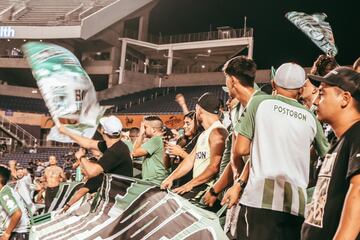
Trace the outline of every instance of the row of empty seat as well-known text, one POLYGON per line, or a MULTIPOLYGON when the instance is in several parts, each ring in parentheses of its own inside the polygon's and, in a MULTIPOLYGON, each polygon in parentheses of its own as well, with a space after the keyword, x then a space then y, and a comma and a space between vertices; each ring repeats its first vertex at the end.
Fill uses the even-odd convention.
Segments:
POLYGON ((224 104, 227 99, 227 95, 218 84, 213 86, 200 86, 184 87, 180 87, 176 88, 176 91, 172 92, 167 95, 151 100, 145 102, 127 109, 124 109, 118 112, 124 114, 157 114, 162 113, 166 114, 173 113, 182 113, 181 107, 180 107, 175 100, 175 96, 179 93, 183 94, 186 100, 189 109, 194 110, 196 103, 198 99, 203 93, 207 92, 211 92, 215 94, 224 104))
POLYGON ((27 149, 25 152, 21 149, 16 152, 12 153, 7 153, 2 157, 0 157, 0 164, 6 164, 11 160, 16 160, 20 165, 24 167, 28 166, 31 161, 36 160, 48 161, 48 157, 53 154, 57 158, 59 165, 62 165, 65 160, 66 160, 67 156, 67 155, 71 149, 67 148, 39 148, 38 150, 37 148, 37 153, 28 153, 27 149))
POLYGON ((22 97, 9 96, 5 95, 0 95, 0 109, 5 110, 17 111, 24 112, 45 113, 49 112, 48 111, 48 110, 43 99, 39 99, 22 97))

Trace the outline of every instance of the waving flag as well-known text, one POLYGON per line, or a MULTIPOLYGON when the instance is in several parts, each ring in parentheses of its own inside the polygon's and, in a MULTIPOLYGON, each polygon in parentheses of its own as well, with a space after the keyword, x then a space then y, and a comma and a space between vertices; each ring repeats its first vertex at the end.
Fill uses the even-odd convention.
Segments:
POLYGON ((293 11, 294 12, 289 12, 284 16, 291 22, 304 33, 324 52, 329 56, 336 56, 338 51, 336 47, 331 27, 329 23, 324 20, 328 16, 324 13, 316 14, 309 15, 305 13, 293 11))
POLYGON ((102 187, 94 198, 89 208, 89 204, 84 204, 79 207, 71 208, 64 214, 52 214, 52 219, 47 222, 41 222, 32 226, 30 235, 30 239, 35 240, 87 240, 94 239, 98 240, 105 239, 129 239, 138 240, 142 239, 155 240, 164 239, 162 240, 179 239, 195 240, 204 239, 212 240, 221 239, 228 239, 221 228, 217 215, 213 213, 197 207, 181 197, 170 192, 162 191, 158 187, 137 179, 129 178, 109 174, 105 176, 102 187))
MULTIPOLYGON (((51 115, 57 126, 61 118, 70 120, 76 124, 66 126, 71 130, 83 136, 92 137, 96 130, 99 119, 104 112, 103 108, 98 105, 95 89, 89 77, 82 67, 76 57, 68 50, 57 45, 37 42, 30 42, 22 46, 22 47, 28 62, 31 67, 38 86, 51 115)), ((55 127, 51 129, 48 139, 63 142, 71 142, 71 139, 58 133, 57 128, 55 127)))

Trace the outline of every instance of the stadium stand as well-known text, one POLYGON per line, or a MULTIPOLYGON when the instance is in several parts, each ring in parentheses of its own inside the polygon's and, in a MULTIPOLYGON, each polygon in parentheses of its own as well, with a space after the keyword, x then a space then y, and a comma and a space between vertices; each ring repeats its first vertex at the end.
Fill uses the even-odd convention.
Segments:
POLYGON ((182 111, 178 104, 174 101, 176 94, 181 93, 183 94, 187 102, 189 109, 195 109, 196 103, 199 96, 206 92, 211 92, 217 95, 219 99, 226 103, 227 98, 226 94, 219 85, 215 86, 207 86, 185 87, 177 87, 175 91, 163 96, 150 100, 138 105, 134 106, 130 108, 119 111, 119 113, 124 114, 157 114, 181 113, 182 111))
POLYGON ((0 95, 0 109, 24 112, 43 113, 48 113, 48 110, 43 99, 28 98, 22 97, 9 96, 5 95, 0 95))
POLYGON ((0 164, 7 164, 9 160, 17 160, 18 163, 23 166, 27 166, 32 160, 39 160, 48 161, 48 157, 51 155, 55 155, 59 163, 59 165, 62 165, 64 161, 64 156, 69 153, 70 149, 68 148, 59 148, 53 147, 55 148, 44 147, 46 148, 41 148, 37 149, 37 153, 30 153, 25 149, 20 149, 15 152, 11 153, 8 153, 0 159, 0 164))
POLYGON ((175 87, 169 88, 171 87, 165 87, 163 88, 155 88, 137 92, 130 94, 125 95, 101 101, 100 102, 101 105, 113 105, 113 112, 120 112, 120 111, 131 107, 132 106, 138 105, 143 103, 147 101, 155 99, 159 97, 165 96, 171 93, 171 92, 175 92, 176 88, 175 87))

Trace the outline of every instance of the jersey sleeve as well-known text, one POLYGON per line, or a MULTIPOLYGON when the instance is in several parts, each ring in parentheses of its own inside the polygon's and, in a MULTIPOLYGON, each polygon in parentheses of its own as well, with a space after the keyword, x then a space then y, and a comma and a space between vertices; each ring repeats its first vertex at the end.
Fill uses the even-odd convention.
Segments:
POLYGON ((8 215, 11 216, 16 210, 20 209, 12 192, 10 188, 6 186, 3 190, 0 195, 0 203, 3 208, 8 215))
POLYGON ((255 127, 255 118, 257 109, 263 98, 260 96, 254 96, 251 102, 246 108, 243 112, 241 117, 240 117, 239 121, 235 126, 234 130, 235 132, 244 136, 250 140, 252 140, 254 135, 255 127))

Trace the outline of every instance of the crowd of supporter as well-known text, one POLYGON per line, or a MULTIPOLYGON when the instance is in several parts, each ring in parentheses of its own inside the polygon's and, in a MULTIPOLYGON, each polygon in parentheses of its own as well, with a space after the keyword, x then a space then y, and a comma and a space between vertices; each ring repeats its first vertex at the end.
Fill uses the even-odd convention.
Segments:
POLYGON ((87 194, 94 194, 101 186, 104 174, 108 173, 131 177, 137 177, 183 196, 196 205, 215 212, 226 204, 227 208, 224 230, 231 239, 360 239, 360 137, 360 59, 355 62, 353 68, 339 66, 333 57, 322 55, 315 61, 308 76, 300 65, 293 63, 285 63, 278 67, 271 82, 272 94, 259 88, 254 82, 257 69, 256 62, 241 55, 227 61, 223 68, 225 89, 229 97, 225 107, 214 94, 208 92, 199 97, 195 109, 188 109, 184 95, 178 94, 175 100, 184 112, 183 126, 175 130, 166 127, 160 116, 145 116, 139 128, 124 129, 119 119, 114 116, 102 117, 97 131, 101 140, 90 139, 75 134, 63 126, 59 126, 59 131, 76 142, 81 147, 59 167, 56 157, 50 155, 47 163, 36 159, 27 166, 19 166, 15 160, 9 162, 7 166, 0 166, 0 239, 28 239, 29 219, 36 214, 48 212, 61 184, 70 181, 85 182, 61 210, 63 214, 87 194), (141 175, 135 172, 141 166, 141 175))

